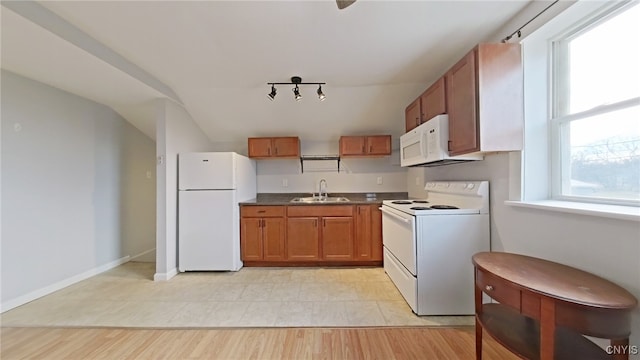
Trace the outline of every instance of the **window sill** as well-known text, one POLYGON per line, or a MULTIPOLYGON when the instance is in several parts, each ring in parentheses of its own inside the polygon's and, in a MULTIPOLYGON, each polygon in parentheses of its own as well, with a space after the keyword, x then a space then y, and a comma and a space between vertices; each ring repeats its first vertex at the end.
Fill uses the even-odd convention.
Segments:
POLYGON ((505 205, 519 207, 532 208, 537 209, 576 214, 602 217, 626 220, 632 220, 636 221, 640 220, 640 208, 628 206, 609 205, 552 200, 542 200, 538 201, 505 201, 505 205))

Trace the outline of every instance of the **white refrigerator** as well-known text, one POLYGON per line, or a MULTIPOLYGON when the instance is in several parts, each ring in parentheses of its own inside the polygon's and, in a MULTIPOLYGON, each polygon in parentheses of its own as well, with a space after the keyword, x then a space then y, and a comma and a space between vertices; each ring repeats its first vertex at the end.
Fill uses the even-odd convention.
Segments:
POLYGON ((255 161, 233 152, 205 152, 201 153, 179 153, 178 162, 178 267, 180 272, 191 271, 238 271, 242 266, 240 251, 240 226, 239 203, 256 197, 256 168, 255 161))

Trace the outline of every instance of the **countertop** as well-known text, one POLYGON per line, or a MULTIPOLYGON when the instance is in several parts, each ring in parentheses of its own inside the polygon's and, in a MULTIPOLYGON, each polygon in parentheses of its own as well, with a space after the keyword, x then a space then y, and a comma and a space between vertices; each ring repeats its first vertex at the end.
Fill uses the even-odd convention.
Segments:
POLYGON ((242 206, 247 205, 293 205, 297 206, 318 205, 350 205, 373 204, 381 204, 383 200, 399 200, 408 198, 408 192, 384 192, 386 193, 329 193, 330 197, 345 197, 349 199, 349 202, 340 202, 318 203, 290 202, 293 198, 300 197, 311 197, 311 193, 258 193, 257 198, 238 203, 242 206), (370 197, 371 194, 375 194, 375 197, 370 197))

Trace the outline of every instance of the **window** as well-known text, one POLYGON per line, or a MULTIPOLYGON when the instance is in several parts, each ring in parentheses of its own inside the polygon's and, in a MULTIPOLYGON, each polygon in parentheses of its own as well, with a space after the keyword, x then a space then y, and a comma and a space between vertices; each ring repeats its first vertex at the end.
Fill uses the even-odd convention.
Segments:
POLYGON ((550 130, 551 178, 551 194, 553 199, 640 206, 640 7, 636 3, 618 4, 616 6, 580 22, 551 42, 551 73, 552 85, 550 130))

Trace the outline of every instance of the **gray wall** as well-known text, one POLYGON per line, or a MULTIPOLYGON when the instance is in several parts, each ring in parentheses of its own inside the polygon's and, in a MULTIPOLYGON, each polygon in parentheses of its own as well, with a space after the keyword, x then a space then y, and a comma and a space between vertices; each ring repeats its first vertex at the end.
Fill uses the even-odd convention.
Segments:
MULTIPOLYGON (((619 284, 640 299, 640 221, 624 220, 508 206, 504 202, 509 199, 510 163, 509 154, 487 155, 483 161, 432 168, 413 168, 409 170, 408 182, 410 195, 423 196, 419 188, 411 185, 416 176, 429 180, 490 180, 491 232, 492 250, 497 251, 513 252, 546 259, 569 265, 595 274, 619 284)), ((636 308, 633 315, 631 344, 640 344, 640 308, 636 308)))
POLYGON ((2 123, 2 310, 45 294, 58 288, 96 273, 131 257, 153 250, 155 246, 155 148, 153 140, 143 134, 108 107, 6 71, 2 71, 1 113, 2 123))

